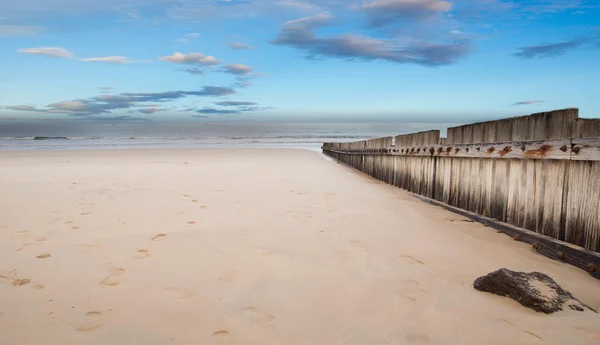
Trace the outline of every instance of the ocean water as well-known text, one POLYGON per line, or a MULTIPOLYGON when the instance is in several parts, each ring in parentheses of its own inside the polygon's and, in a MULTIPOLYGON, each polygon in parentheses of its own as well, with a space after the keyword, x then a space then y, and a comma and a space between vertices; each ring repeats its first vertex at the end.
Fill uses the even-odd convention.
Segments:
POLYGON ((293 123, 271 122, 237 123, 125 123, 113 124, 70 121, 61 121, 29 122, 25 121, 7 122, 0 122, 0 150, 6 151, 23 150, 63 150, 108 149, 165 148, 234 148, 238 147, 261 148, 298 148, 319 150, 323 142, 342 142, 355 141, 411 132, 422 128, 431 129, 431 124, 382 123, 354 122, 326 123, 293 123))

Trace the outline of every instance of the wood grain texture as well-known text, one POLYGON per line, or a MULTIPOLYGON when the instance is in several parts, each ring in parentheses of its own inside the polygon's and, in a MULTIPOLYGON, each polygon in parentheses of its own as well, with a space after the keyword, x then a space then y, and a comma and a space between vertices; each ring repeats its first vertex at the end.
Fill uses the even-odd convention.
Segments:
POLYGON ((600 253, 600 119, 577 119, 577 109, 565 109, 556 111, 449 128, 446 137, 441 139, 437 130, 402 135, 351 143, 323 143, 324 153, 373 177, 409 191, 467 211, 530 230, 536 233, 573 244, 600 253))
POLYGON ((577 131, 578 109, 572 108, 533 114, 525 116, 511 118, 452 127, 447 130, 448 144, 474 143, 529 140, 541 140, 559 138, 571 138, 577 131))

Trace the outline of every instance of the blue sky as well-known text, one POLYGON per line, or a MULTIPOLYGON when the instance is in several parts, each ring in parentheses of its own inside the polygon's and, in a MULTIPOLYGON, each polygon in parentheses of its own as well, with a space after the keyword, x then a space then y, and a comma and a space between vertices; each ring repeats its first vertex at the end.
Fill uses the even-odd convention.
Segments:
POLYGON ((227 0, 0 0, 0 119, 97 119, 117 121, 142 119, 271 118, 385 118, 399 120, 485 119, 523 114, 576 106, 583 117, 600 117, 600 100, 596 85, 600 75, 600 1, 406 0, 227 0))

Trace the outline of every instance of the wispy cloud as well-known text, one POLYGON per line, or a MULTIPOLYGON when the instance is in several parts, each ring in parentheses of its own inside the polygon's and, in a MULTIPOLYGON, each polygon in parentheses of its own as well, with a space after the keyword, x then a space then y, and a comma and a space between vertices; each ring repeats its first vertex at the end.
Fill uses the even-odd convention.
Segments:
POLYGON ((254 84, 248 80, 250 79, 247 77, 240 77, 242 76, 238 77, 236 81, 233 85, 235 87, 242 88, 246 88, 254 84))
POLYGON ((248 106, 239 106, 239 107, 219 109, 217 108, 206 107, 199 109, 193 109, 194 112, 206 115, 217 115, 238 114, 266 110, 271 109, 270 107, 248 106))
POLYGON ((16 105, 12 106, 3 106, 2 109, 12 110, 17 111, 25 111, 35 112, 39 112, 43 111, 39 109, 35 106, 27 105, 16 105))
POLYGON ((542 100, 530 100, 526 101, 522 101, 516 102, 511 106, 526 105, 537 103, 541 103, 545 101, 542 100))
POLYGON ((238 114, 240 111, 233 109, 223 109, 209 108, 205 108, 193 110, 196 112, 201 114, 210 115, 217 115, 234 114, 238 114))
POLYGON ((155 114, 153 113, 164 111, 164 109, 159 107, 152 107, 148 108, 144 108, 139 110, 138 111, 145 114, 155 114))
POLYGON ((198 65, 218 65, 221 61, 212 56, 208 56, 200 53, 194 53, 184 54, 177 52, 170 56, 160 57, 159 56, 158 60, 164 61, 181 64, 198 65))
POLYGON ((189 68, 185 70, 187 72, 194 75, 201 75, 205 74, 205 70, 204 70, 200 68, 189 68))
POLYGON ((0 37, 23 36, 31 36, 36 35, 42 32, 43 28, 37 26, 25 25, 0 25, 0 37))
POLYGON ((144 122, 149 121, 147 118, 130 116, 131 115, 120 115, 118 116, 98 116, 90 117, 89 119, 96 121, 107 122, 128 121, 142 121, 144 122))
POLYGON ((453 5, 449 2, 438 0, 377 0, 362 6, 362 10, 366 12, 369 26, 372 27, 381 27, 396 22, 402 22, 420 20, 420 21, 430 19, 444 12, 448 12, 453 5))
POLYGON ((214 104, 227 107, 228 106, 253 106, 258 104, 254 102, 242 101, 223 101, 221 102, 213 102, 213 104, 214 104))
POLYGON ((70 58, 74 55, 72 52, 66 49, 58 47, 42 47, 38 48, 25 48, 17 50, 22 53, 34 55, 40 55, 49 57, 70 58))
POLYGON ((231 42, 230 44, 229 42, 229 47, 235 50, 256 50, 256 48, 250 45, 239 42, 231 42))
POLYGON ((228 64, 230 65, 226 65, 222 66, 223 72, 238 75, 249 75, 252 73, 253 69, 252 67, 242 64, 228 64))
POLYGON ((388 39, 379 39, 350 33, 339 35, 317 36, 315 29, 328 25, 333 17, 328 14, 314 16, 286 22, 281 29, 278 37, 271 43, 290 46, 306 52, 309 58, 326 57, 339 58, 347 60, 379 60, 397 63, 411 63, 429 66, 447 65, 455 62, 469 53, 471 49, 469 40, 465 39, 454 40, 448 43, 440 43, 431 41, 388 39))
POLYGON ((228 87, 204 86, 203 88, 193 91, 171 91, 151 93, 144 93, 138 92, 122 93, 114 95, 101 95, 86 99, 79 99, 68 101, 62 101, 50 104, 43 108, 27 105, 23 105, 3 106, 4 109, 19 111, 57 113, 69 114, 72 116, 86 116, 98 114, 110 113, 115 110, 135 108, 143 108, 138 111, 145 113, 160 111, 165 108, 153 106, 147 103, 158 103, 171 101, 190 96, 207 97, 220 97, 235 94, 235 90, 228 87))
POLYGON ((185 37, 193 39, 195 39, 199 38, 200 34, 198 33, 189 33, 185 35, 185 37))
POLYGON ((589 37, 560 42, 533 46, 520 47, 514 55, 521 58, 536 58, 553 57, 563 55, 569 51, 578 48, 587 43, 591 41, 591 37, 589 37))
POLYGON ((101 62, 113 64, 125 64, 132 63, 133 61, 126 57, 122 56, 105 56, 107 57, 86 58, 79 60, 82 62, 101 62))

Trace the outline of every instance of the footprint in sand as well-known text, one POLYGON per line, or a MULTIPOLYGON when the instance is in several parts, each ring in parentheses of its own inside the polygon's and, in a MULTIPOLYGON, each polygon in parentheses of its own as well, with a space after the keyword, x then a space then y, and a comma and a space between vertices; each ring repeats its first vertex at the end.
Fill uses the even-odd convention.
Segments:
POLYGON ((11 282, 11 285, 19 287, 31 283, 31 279, 16 279, 11 282))
POLYGON ((196 222, 194 221, 188 221, 188 225, 196 225, 196 222))
POLYGON ((398 255, 398 258, 402 258, 411 260, 412 263, 415 263, 421 265, 425 265, 425 263, 419 260, 414 258, 413 256, 409 255, 398 255))
POLYGON ((93 212, 86 212, 84 213, 79 214, 83 216, 91 214, 93 212))
POLYGON ((367 248, 362 241, 354 240, 355 241, 350 241, 350 245, 351 244, 356 247, 366 252, 368 252, 368 248, 367 248))
POLYGON ((115 268, 113 269, 109 269, 109 272, 113 272, 112 273, 105 277, 100 283, 101 286, 106 287, 112 287, 120 285, 121 281, 121 277, 125 271, 123 268, 115 268))
POLYGON ((252 325, 257 325, 263 327, 271 327, 275 323, 276 319, 275 317, 264 312, 257 308, 253 307, 247 307, 243 309, 243 316, 246 322, 252 325))
POLYGON ((187 300, 192 299, 197 296, 197 293, 191 290, 173 287, 166 287, 165 290, 176 293, 178 295, 179 299, 187 300))
POLYGON ((151 239, 153 241, 162 241, 165 239, 163 238, 167 236, 166 234, 158 234, 151 239))
POLYGON ((349 261, 350 257, 349 253, 345 251, 336 251, 333 256, 333 259, 338 263, 343 264, 349 261))
POLYGON ((225 330, 219 330, 213 333, 213 337, 218 338, 224 338, 228 336, 229 334, 229 332, 225 330))
POLYGON ((426 335, 418 333, 410 333, 406 335, 406 339, 410 342, 423 343, 429 343, 429 339, 426 335))
POLYGON ((402 298, 407 299, 413 302, 423 298, 430 298, 431 296, 427 291, 421 288, 419 282, 412 280, 405 280, 403 286, 400 291, 397 292, 398 296, 402 298))
POLYGON ((74 230, 78 230, 79 228, 79 226, 72 226, 71 229, 74 230))
POLYGON ((138 250, 134 258, 138 259, 142 259, 146 258, 150 256, 149 251, 145 249, 141 249, 143 250, 138 250))
POLYGON ((84 317, 84 321, 82 326, 78 327, 77 330, 79 332, 90 332, 98 329, 102 327, 101 319, 102 313, 97 311, 91 311, 87 313, 86 313, 84 317))
POLYGON ((51 254, 49 253, 46 253, 38 255, 37 254, 36 258, 41 259, 43 259, 51 257, 51 254))

